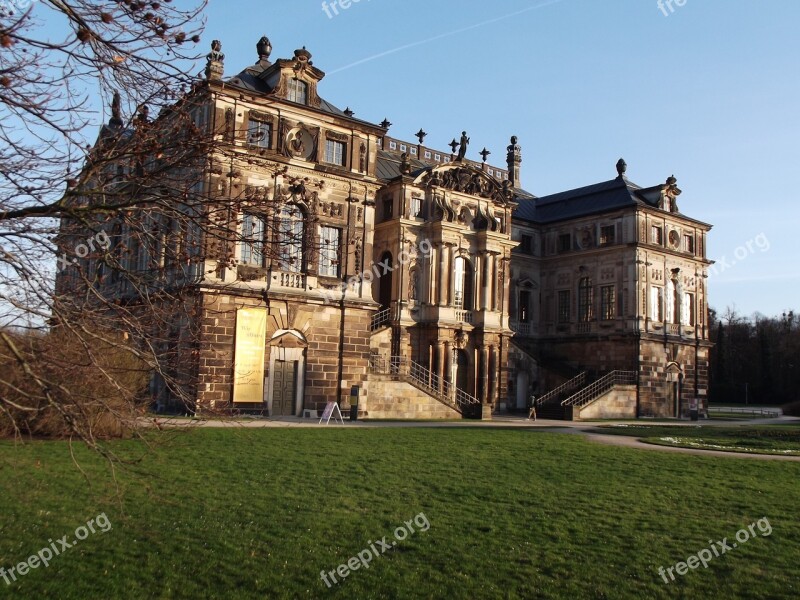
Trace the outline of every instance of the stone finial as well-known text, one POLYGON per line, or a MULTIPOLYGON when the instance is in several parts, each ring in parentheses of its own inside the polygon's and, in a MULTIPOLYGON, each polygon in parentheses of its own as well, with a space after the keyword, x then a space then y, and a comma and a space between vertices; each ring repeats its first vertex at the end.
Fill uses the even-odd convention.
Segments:
POLYGON ((424 143, 424 138, 428 135, 421 127, 420 129, 415 135, 419 140, 420 145, 424 143))
POLYGON ((111 107, 112 115, 109 121, 109 126, 115 128, 122 128, 124 124, 121 115, 121 97, 119 91, 115 91, 113 97, 111 107))
POLYGON ((616 168, 619 178, 624 178, 627 170, 627 164, 623 158, 620 158, 616 164, 616 168))
POLYGON ((392 125, 392 124, 388 119, 384 119, 381 123, 380 125, 383 129, 387 129, 388 130, 392 125))
POLYGON ((491 153, 492 152, 488 150, 484 147, 482 151, 479 153, 481 156, 484 163, 486 162, 488 157, 491 153))
POLYGON ((355 113, 348 107, 343 111, 346 117, 353 117, 355 113))
POLYGON ((260 63, 264 62, 268 62, 272 51, 272 46, 270 41, 267 36, 263 36, 257 43, 257 51, 259 59, 258 62, 260 63))
POLYGON ((205 72, 206 79, 211 80, 219 80, 223 77, 225 56, 221 51, 222 45, 219 40, 213 40, 211 46, 211 52, 206 56, 207 64, 205 72))
POLYGON ((508 177, 512 187, 519 187, 520 183, 520 175, 522 158, 521 153, 521 146, 519 145, 517 136, 511 136, 510 140, 510 144, 507 148, 507 163, 509 175, 508 177))

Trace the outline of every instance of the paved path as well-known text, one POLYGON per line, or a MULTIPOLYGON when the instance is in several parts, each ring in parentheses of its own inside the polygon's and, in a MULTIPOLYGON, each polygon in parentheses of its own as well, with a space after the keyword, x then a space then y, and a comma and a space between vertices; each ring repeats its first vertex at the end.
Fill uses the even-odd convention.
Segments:
MULTIPOLYGON (((635 436, 613 435, 604 434, 598 426, 654 426, 658 425, 697 428, 728 426, 763 425, 789 423, 799 423, 800 419, 791 417, 764 418, 728 421, 719 420, 695 422, 687 421, 642 421, 575 422, 551 420, 530 421, 520 416, 496 416, 490 421, 362 421, 331 424, 326 427, 340 428, 516 428, 531 430, 539 430, 557 433, 582 435, 593 442, 622 447, 645 450, 730 458, 738 458, 800 462, 800 456, 788 456, 719 451, 656 445, 639 441, 635 436)), ((158 417, 145 419, 151 426, 164 427, 260 428, 314 428, 325 427, 315 419, 303 419, 294 417, 221 419, 208 420, 158 417)))

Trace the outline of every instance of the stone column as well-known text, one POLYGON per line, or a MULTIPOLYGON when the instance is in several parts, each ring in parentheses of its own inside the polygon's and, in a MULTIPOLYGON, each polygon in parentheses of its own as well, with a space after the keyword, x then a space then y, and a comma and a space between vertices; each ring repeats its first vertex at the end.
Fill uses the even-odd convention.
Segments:
POLYGON ((437 250, 439 254, 439 270, 437 280, 437 288, 438 302, 439 306, 445 306, 447 297, 445 268, 447 268, 446 259, 447 250, 444 244, 437 245, 437 250))
POLYGON ((497 367, 498 363, 497 350, 496 346, 493 345, 489 347, 489 396, 488 403, 495 403, 497 399, 497 367))
POLYGON ((448 244, 448 298, 446 304, 448 306, 452 306, 454 302, 455 292, 455 246, 451 244, 448 244))
POLYGON ((443 387, 445 372, 445 366, 446 358, 445 343, 440 341, 437 348, 437 371, 438 381, 437 386, 440 393, 444 391, 443 387))
POLYGON ((490 294, 491 268, 491 255, 487 252, 482 255, 481 266, 481 295, 480 310, 487 310, 489 307, 490 294))
POLYGON ((489 402, 488 386, 489 378, 489 347, 485 346, 482 346, 480 351, 481 361, 480 369, 482 384, 480 388, 480 394, 479 398, 482 404, 488 404, 489 402))

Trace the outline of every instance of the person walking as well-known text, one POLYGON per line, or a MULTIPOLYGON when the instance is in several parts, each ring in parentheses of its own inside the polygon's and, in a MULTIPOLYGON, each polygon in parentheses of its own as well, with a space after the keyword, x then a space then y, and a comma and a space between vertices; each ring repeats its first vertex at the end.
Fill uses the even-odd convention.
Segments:
POLYGON ((527 420, 531 420, 531 419, 535 422, 537 417, 536 414, 536 395, 531 395, 529 399, 529 412, 527 420))

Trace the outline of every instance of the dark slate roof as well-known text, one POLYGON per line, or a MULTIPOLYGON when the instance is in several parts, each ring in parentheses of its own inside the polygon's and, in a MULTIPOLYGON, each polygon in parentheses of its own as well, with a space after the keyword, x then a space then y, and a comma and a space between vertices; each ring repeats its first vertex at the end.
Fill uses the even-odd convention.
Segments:
MULTIPOLYGON (((267 94, 271 92, 273 88, 268 81, 261 77, 261 74, 268 69, 269 65, 256 64, 243 70, 244 71, 226 80, 227 84, 254 94, 267 94)), ((379 126, 371 122, 348 116, 343 111, 326 100, 320 97, 321 104, 318 109, 323 112, 354 121, 366 124, 377 128, 379 126)), ((276 79, 273 75, 272 79, 274 84, 276 79)))
POLYGON ((654 206, 653 201, 658 199, 658 195, 653 193, 656 189, 660 190, 661 186, 645 190, 624 178, 619 177, 612 180, 572 190, 534 199, 520 198, 519 205, 514 213, 513 218, 538 223, 550 223, 639 205, 644 206, 654 206))
MULTIPOLYGON (((400 167, 401 163, 400 156, 394 153, 383 150, 378 150, 378 159, 376 173, 377 178, 385 181, 389 181, 398 177, 401 175, 400 167)), ((422 170, 428 168, 429 165, 419 160, 412 157, 408 157, 408 162, 411 166, 411 174, 417 174, 422 170)))

